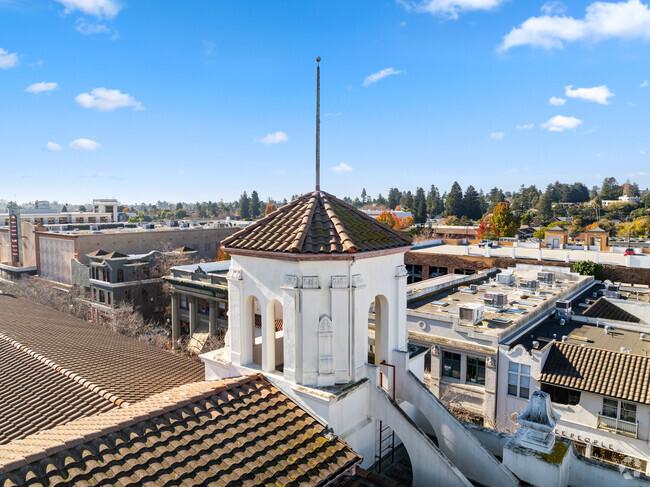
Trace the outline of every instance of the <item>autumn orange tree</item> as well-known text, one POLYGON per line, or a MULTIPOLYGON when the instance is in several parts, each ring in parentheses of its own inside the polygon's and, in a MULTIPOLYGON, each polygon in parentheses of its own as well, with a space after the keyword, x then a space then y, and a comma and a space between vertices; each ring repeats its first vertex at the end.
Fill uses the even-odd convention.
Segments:
POLYGON ((264 214, 266 216, 271 213, 275 211, 276 211, 277 208, 276 208, 275 204, 272 203, 268 203, 266 206, 264 214))
POLYGON ((384 210, 376 217, 377 220, 393 228, 395 225, 394 213, 384 210))
POLYGON ((499 236, 499 232, 492 222, 492 218, 491 215, 486 215, 480 223, 477 231, 479 239, 485 239, 496 240, 499 236))

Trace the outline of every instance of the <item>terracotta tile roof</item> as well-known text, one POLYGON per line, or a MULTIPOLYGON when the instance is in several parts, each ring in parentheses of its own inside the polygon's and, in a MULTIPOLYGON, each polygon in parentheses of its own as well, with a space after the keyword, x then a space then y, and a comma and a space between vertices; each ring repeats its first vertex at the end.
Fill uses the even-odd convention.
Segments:
POLYGON ((586 346, 581 346, 568 343, 554 343, 545 362, 540 378, 541 382, 634 402, 650 405, 650 357, 600 349, 586 346))
MULTIPOLYGON (((156 393, 190 382, 195 382, 204 378, 204 369, 202 364, 115 333, 104 327, 92 324, 30 301, 4 294, 0 296, 0 333, 30 349, 40 355, 127 402, 135 402, 156 393)), ((26 376, 23 386, 28 389, 32 385, 26 376)), ((0 362, 0 369, 5 367, 0 362)))
POLYGON ((641 319, 624 310, 604 297, 600 297, 598 300, 582 313, 583 316, 588 317, 607 319, 635 323, 639 323, 641 319))
POLYGON ((107 411, 118 406, 94 391, 28 353, 23 347, 19 348, 4 338, 0 338, 0 436, 1 445, 51 427, 83 417, 107 411))
POLYGON ((228 249, 307 254, 340 254, 391 249, 410 245, 410 240, 403 234, 392 229, 335 197, 322 191, 316 191, 301 196, 262 219, 232 235, 222 241, 223 246, 228 249))
POLYGON ((318 486, 334 480, 362 460, 342 441, 328 435, 324 427, 260 376, 254 375, 236 379, 188 384, 153 396, 141 402, 91 417, 81 419, 0 447, 0 486, 27 485, 198 485, 233 486, 249 485, 298 486, 318 486))

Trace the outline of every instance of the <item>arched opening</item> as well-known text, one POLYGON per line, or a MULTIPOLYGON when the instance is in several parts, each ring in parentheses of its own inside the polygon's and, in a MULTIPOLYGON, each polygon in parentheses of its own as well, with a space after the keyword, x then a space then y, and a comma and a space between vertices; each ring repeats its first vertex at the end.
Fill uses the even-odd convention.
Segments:
POLYGON ((249 357, 244 358, 244 363, 249 361, 261 367, 262 365, 262 327, 261 306, 259 300, 254 296, 249 296, 246 301, 246 312, 245 321, 246 325, 244 332, 247 336, 244 342, 251 344, 252 349, 249 357))
POLYGON ((388 301, 383 295, 377 295, 370 304, 369 311, 368 336, 368 363, 376 365, 380 365, 382 360, 388 360, 388 301))
POLYGON ((265 340, 266 358, 264 361, 264 371, 275 371, 282 372, 284 364, 284 337, 283 308, 281 303, 277 300, 273 300, 268 303, 267 308, 266 330, 263 333, 265 340))

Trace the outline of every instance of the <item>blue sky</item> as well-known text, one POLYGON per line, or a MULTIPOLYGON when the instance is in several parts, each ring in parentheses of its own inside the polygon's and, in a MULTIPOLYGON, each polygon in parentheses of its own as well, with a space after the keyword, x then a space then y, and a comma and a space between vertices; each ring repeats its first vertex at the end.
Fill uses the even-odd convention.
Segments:
POLYGON ((315 56, 321 56, 322 188, 340 196, 356 196, 364 186, 372 197, 394 185, 404 190, 434 184, 447 191, 453 181, 487 190, 495 185, 511 191, 523 183, 542 187, 556 180, 597 185, 607 176, 637 181, 642 188, 650 186, 650 11, 647 0, 628 0, 619 2, 504 0, 299 1, 35 0, 0 0, 0 199, 84 202, 96 197, 116 197, 124 202, 231 200, 255 188, 262 198, 282 198, 312 190, 314 175, 315 91, 315 56))

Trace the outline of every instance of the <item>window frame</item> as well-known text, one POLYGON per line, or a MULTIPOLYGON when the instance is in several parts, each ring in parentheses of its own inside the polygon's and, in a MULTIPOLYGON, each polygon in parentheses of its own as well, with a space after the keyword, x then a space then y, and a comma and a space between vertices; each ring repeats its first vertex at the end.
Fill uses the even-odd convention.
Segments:
POLYGON ((460 353, 449 351, 442 351, 441 368, 441 377, 460 382, 461 380, 461 375, 462 357, 460 353), (449 375, 446 371, 446 365, 450 362, 449 375), (457 378, 454 374, 455 370, 453 365, 457 364, 457 378))
POLYGON ((485 368, 486 370, 485 360, 478 357, 466 356, 466 383, 478 385, 485 386, 485 368), (475 367, 475 371, 476 380, 472 380, 470 376, 470 371, 474 369, 475 367), (481 368, 482 370, 482 380, 481 377, 481 368))
POLYGON ((508 386, 507 395, 527 400, 530 399, 531 368, 530 365, 509 361, 508 378, 507 384, 508 386), (521 383, 525 381, 528 381, 528 386, 524 387, 521 383), (515 383, 511 385, 511 378, 515 377, 515 383), (515 388, 513 394, 511 387, 515 388), (524 395, 521 391, 526 391, 524 395))

